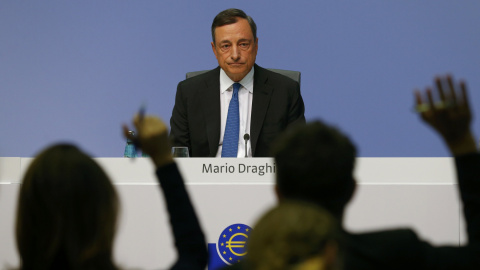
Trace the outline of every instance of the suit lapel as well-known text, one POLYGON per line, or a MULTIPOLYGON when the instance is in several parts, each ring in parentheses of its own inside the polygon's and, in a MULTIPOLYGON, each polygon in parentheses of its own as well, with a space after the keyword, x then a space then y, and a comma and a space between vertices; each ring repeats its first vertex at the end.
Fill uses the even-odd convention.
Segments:
POLYGON ((251 121, 250 131, 252 152, 252 156, 255 156, 255 151, 258 138, 262 128, 266 113, 268 109, 271 97, 273 91, 273 87, 267 84, 268 78, 266 71, 262 68, 255 64, 254 77, 254 85, 252 106, 251 121))
POLYGON ((205 86, 204 93, 201 95, 202 99, 202 106, 203 112, 205 116, 206 126, 206 130, 209 146, 210 156, 213 157, 216 155, 218 149, 218 145, 220 138, 220 125, 221 120, 220 115, 221 111, 220 106, 220 91, 219 74, 220 70, 218 66, 217 68, 213 70, 209 76, 205 78, 205 86))

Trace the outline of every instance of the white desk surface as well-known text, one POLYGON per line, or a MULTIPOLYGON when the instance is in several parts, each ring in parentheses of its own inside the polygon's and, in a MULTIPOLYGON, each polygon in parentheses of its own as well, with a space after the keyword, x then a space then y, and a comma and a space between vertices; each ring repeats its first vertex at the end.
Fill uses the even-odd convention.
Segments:
MULTIPOLYGON (((359 184, 355 196, 347 208, 345 226, 352 231, 362 231, 388 227, 407 227, 414 228, 420 236, 437 244, 450 244, 457 245, 465 241, 465 233, 455 181, 453 158, 358 158, 355 175, 359 184)), ((216 243, 222 230, 231 224, 242 223, 252 226, 260 215, 267 209, 276 203, 273 188, 275 174, 271 172, 259 173, 262 167, 273 166, 274 162, 271 158, 237 159, 189 158, 176 160, 184 177, 192 200, 209 243, 216 243)), ((125 268, 136 267, 147 269, 165 269, 175 257, 169 225, 162 196, 156 181, 153 167, 149 159, 145 158, 128 159, 124 158, 96 158, 95 160, 104 168, 116 186, 121 200, 121 213, 115 248, 116 261, 125 268)), ((32 158, 0 158, 0 265, 18 265, 14 237, 14 221, 17 195, 21 178, 32 158)))

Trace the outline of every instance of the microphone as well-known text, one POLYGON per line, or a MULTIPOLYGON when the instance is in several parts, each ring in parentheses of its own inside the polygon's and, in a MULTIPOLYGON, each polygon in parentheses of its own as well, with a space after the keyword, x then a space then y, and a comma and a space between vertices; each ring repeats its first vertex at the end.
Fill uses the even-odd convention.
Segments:
POLYGON ((244 137, 245 143, 245 158, 246 158, 248 157, 247 152, 247 143, 250 138, 250 137, 248 133, 245 133, 243 139, 244 137))

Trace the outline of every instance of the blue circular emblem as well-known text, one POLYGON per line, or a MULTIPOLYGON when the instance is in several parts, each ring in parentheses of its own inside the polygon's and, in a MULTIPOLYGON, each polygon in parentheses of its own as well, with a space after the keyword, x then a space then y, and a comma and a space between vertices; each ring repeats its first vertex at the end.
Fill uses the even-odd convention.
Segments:
POLYGON ((230 265, 241 261, 242 257, 247 254, 246 247, 247 240, 252 229, 252 228, 247 225, 238 223, 239 224, 233 224, 224 229, 219 238, 217 245, 217 251, 220 257, 226 263, 230 265))

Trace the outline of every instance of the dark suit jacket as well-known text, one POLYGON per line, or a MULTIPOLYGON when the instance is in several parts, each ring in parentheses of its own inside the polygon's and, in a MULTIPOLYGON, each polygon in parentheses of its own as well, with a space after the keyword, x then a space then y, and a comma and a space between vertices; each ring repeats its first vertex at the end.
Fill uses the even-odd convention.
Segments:
MULTIPOLYGON (((458 183, 468 235, 468 244, 463 246, 434 246, 427 242, 420 239, 412 229, 400 229, 376 231, 356 234, 344 232, 344 241, 342 248, 344 253, 343 262, 343 269, 348 270, 397 270, 413 269, 444 270, 480 270, 480 153, 459 156, 455 158, 458 183)), ((243 270, 250 269, 241 263, 230 267, 226 267, 222 269, 230 270, 239 269, 243 270)))
MULTIPOLYGON (((174 146, 188 146, 191 157, 216 157, 221 133, 220 84, 219 80, 220 72, 220 66, 205 73, 183 81, 178 84, 175 102, 170 123, 174 146)), ((277 136, 281 132, 291 125, 305 123, 303 99, 300 94, 299 84, 293 80, 277 73, 270 71, 255 65, 254 76, 254 85, 251 116, 250 139, 253 157, 268 157, 270 153, 270 144, 277 136)))
POLYGON ((463 246, 433 246, 429 243, 419 239, 415 232, 409 229, 390 230, 359 234, 347 234, 347 245, 345 265, 345 269, 353 269, 357 270, 364 269, 450 269, 454 270, 467 269, 480 269, 480 154, 476 153, 455 157, 456 170, 465 221, 467 226, 468 244, 463 246))

